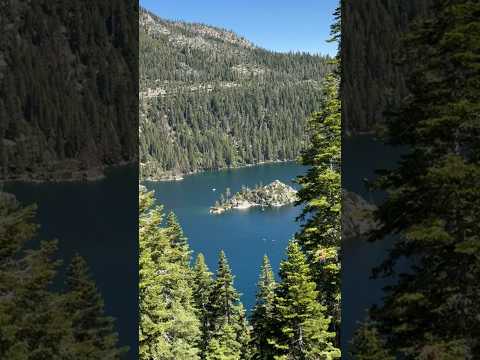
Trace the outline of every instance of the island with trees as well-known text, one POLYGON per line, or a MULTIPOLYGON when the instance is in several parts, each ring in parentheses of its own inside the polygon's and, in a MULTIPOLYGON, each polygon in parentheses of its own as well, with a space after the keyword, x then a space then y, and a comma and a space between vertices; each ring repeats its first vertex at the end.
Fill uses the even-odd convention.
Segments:
POLYGON ((245 209, 253 207, 279 207, 294 203, 297 199, 297 191, 290 186, 285 184, 278 180, 276 180, 266 186, 257 185, 252 189, 245 186, 242 186, 241 190, 232 196, 229 188, 226 189, 225 193, 220 195, 220 200, 216 201, 215 205, 210 208, 210 213, 215 214, 221 214, 229 210, 236 209, 245 209))

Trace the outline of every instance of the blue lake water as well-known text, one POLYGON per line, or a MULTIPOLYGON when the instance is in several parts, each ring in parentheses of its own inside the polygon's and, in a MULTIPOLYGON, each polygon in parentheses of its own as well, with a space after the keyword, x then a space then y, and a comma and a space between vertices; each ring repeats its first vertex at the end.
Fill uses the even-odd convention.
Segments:
POLYGON ((203 173, 185 177, 184 181, 172 182, 150 182, 144 183, 150 190, 154 190, 159 203, 163 204, 166 211, 173 210, 177 215, 184 230, 190 241, 190 245, 195 255, 200 252, 204 254, 207 264, 212 272, 216 270, 219 250, 224 249, 235 277, 235 286, 242 294, 242 301, 247 309, 251 309, 255 301, 255 290, 263 255, 267 253, 276 272, 287 244, 299 227, 295 219, 300 213, 300 207, 288 206, 263 210, 256 208, 245 210, 235 210, 219 215, 210 214, 209 209, 228 186, 233 193, 241 189, 242 184, 251 187, 260 183, 267 184, 277 179, 292 186, 297 186, 291 181, 305 172, 306 168, 294 163, 264 165, 230 170, 203 173))
MULTIPOLYGON (((371 279, 372 269, 380 264, 386 257, 393 244, 393 240, 390 238, 372 243, 360 238, 355 239, 343 239, 342 244, 342 313, 341 336, 342 358, 349 359, 348 351, 352 337, 359 323, 364 320, 371 305, 381 303, 383 294, 383 288, 387 285, 392 283, 392 279, 371 279)), ((388 169, 394 167, 404 149, 387 146, 382 142, 370 136, 359 136, 344 139, 342 146, 342 187, 359 194, 371 203, 379 203, 386 195, 379 192, 370 192, 366 189, 365 180, 372 180, 376 177, 375 170, 380 169, 388 169)), ((400 264, 400 268, 405 265, 400 264)))
MULTIPOLYGON (((138 206, 137 168, 128 167, 111 171, 105 180, 88 183, 32 184, 9 184, 3 190, 13 192, 21 202, 28 204, 34 202, 38 204, 38 221, 41 225, 39 237, 43 239, 59 238, 59 257, 67 262, 76 251, 86 258, 105 301, 107 314, 116 317, 121 343, 132 347, 129 359, 136 359, 138 328, 137 296, 138 280, 138 247, 137 242, 138 206)), ((292 180, 306 171, 306 167, 293 163, 282 163, 192 175, 179 182, 147 182, 147 187, 156 191, 158 202, 164 205, 166 211, 173 210, 178 216, 195 254, 202 251, 212 272, 216 271, 218 254, 221 249, 225 251, 235 276, 235 285, 242 294, 243 304, 250 310, 255 301, 256 284, 263 254, 268 254, 276 273, 288 242, 300 226, 295 220, 301 209, 293 206, 269 209, 236 210, 220 215, 210 215, 208 209, 228 186, 234 193, 244 185, 251 187, 261 182, 266 184, 276 179, 296 187, 292 180)), ((347 352, 349 342, 358 322, 364 319, 368 306, 381 301, 383 287, 388 281, 370 279, 371 269, 382 261, 391 245, 391 240, 369 244, 363 239, 348 239, 342 243, 342 319, 341 338, 344 357, 348 359, 347 352)), ((383 194, 370 194, 365 190, 364 179, 373 179, 375 169, 392 167, 401 152, 399 149, 389 148, 368 136, 345 139, 343 146, 343 186, 364 196, 369 201, 379 201, 383 194)))
MULTIPOLYGON (((58 239, 58 257, 66 266, 74 254, 78 253, 86 259, 97 286, 104 299, 106 314, 115 318, 121 344, 130 346, 128 358, 133 360, 138 358, 138 248, 137 240, 138 234, 138 189, 137 166, 127 166, 110 170, 104 180, 89 182, 43 183, 12 183, 5 186, 4 190, 13 193, 23 205, 37 203, 37 222, 40 226, 38 239, 58 239)), ((61 280, 65 267, 61 267, 59 277, 61 280)))

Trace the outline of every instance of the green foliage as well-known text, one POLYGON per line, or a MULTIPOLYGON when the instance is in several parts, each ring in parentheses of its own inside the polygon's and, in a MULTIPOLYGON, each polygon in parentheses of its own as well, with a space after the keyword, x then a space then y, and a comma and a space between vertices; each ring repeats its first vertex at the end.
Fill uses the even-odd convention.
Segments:
POLYGON ((357 330, 354 336, 351 348, 351 356, 356 360, 394 360, 397 358, 391 355, 387 349, 384 340, 381 339, 375 326, 371 323, 363 323, 357 330))
POLYGON ((204 359, 206 354, 210 336, 211 323, 212 319, 210 311, 210 298, 213 285, 212 273, 209 270, 205 262, 204 256, 200 253, 196 259, 193 276, 193 296, 197 313, 197 316, 200 322, 201 336, 198 346, 201 352, 200 353, 201 358, 204 359))
POLYGON ((114 329, 112 319, 104 315, 103 302, 88 274, 88 270, 84 261, 79 258, 74 259, 70 268, 65 291, 52 291, 52 285, 57 280, 57 273, 60 263, 55 259, 58 244, 54 241, 43 241, 36 248, 30 243, 36 236, 38 227, 33 221, 35 217, 35 206, 22 207, 13 196, 0 192, 0 358, 18 360, 55 359, 120 359, 125 350, 117 347, 117 335, 114 329))
POLYGON ((410 258, 413 264, 408 274, 399 274, 397 283, 387 289, 383 305, 372 309, 370 314, 391 353, 400 352, 406 359, 447 358, 474 358, 480 351, 480 327, 478 321, 480 262, 479 220, 480 208, 480 149, 479 145, 480 125, 478 118, 480 107, 480 95, 478 91, 480 48, 480 4, 476 1, 463 0, 443 1, 437 1, 428 17, 409 32, 402 45, 404 61, 411 69, 407 82, 411 96, 404 101, 401 107, 392 111, 388 124, 390 143, 408 145, 410 151, 402 159, 397 169, 383 172, 375 186, 388 192, 388 199, 378 208, 377 217, 382 225, 372 236, 372 240, 382 239, 388 234, 398 234, 398 238, 386 261, 376 271, 377 275, 394 273, 396 264, 403 257, 410 258))
POLYGON ((253 327, 252 336, 252 343, 255 350, 254 359, 263 360, 272 359, 275 352, 273 347, 267 340, 273 336, 275 323, 274 322, 274 314, 275 294, 276 282, 274 276, 268 257, 265 255, 263 259, 263 263, 261 268, 259 280, 257 286, 257 296, 256 303, 251 316, 251 323, 253 327))
POLYGON ((233 284, 234 277, 232 273, 226 257, 222 250, 219 255, 218 267, 215 280, 210 295, 210 301, 209 305, 211 320, 210 332, 211 332, 209 347, 218 341, 223 347, 227 346, 231 346, 232 355, 238 352, 242 356, 242 359, 248 359, 250 352, 250 329, 245 317, 245 310, 239 300, 240 297, 233 284), (231 340, 225 341, 232 337, 227 333, 233 330, 236 335, 231 340))
POLYGON ((367 1, 342 1, 342 24, 341 51, 340 56, 342 60, 342 85, 343 127, 346 134, 359 134, 367 132, 382 132, 385 125, 384 110, 391 105, 398 105, 403 98, 408 94, 405 79, 409 66, 398 66, 397 55, 397 46, 402 36, 415 19, 429 12, 429 7, 435 0, 371 0, 367 1))
POLYGON ((240 344, 237 340, 237 335, 235 330, 233 326, 228 324, 224 324, 210 341, 208 345, 206 360, 239 360, 243 359, 241 356, 241 351, 240 344))
POLYGON ((218 266, 215 280, 213 286, 211 296, 211 303, 212 313, 216 322, 213 327, 220 327, 225 323, 230 324, 233 320, 237 304, 240 298, 238 293, 233 284, 234 277, 232 273, 224 252, 222 250, 219 255, 218 266))
POLYGON ((126 348, 117 349, 118 336, 115 331, 113 318, 105 316, 103 300, 94 283, 90 276, 88 266, 85 260, 78 255, 73 258, 67 271, 66 288, 65 310, 72 322, 75 347, 78 347, 77 358, 86 359, 120 359, 127 350, 126 348))
POLYGON ((329 57, 305 54, 286 54, 274 53, 254 47, 231 32, 204 25, 165 21, 142 9, 140 13, 140 153, 142 178, 163 176, 204 170, 239 166, 267 161, 292 160, 298 156, 305 143, 305 118, 319 107, 322 94, 320 83, 333 66, 329 57))
POLYGON ((140 212, 139 223, 140 256, 139 263, 140 273, 139 296, 140 325, 139 332, 139 344, 140 359, 149 360, 153 358, 194 360, 198 358, 198 350, 197 345, 200 334, 200 325, 195 312, 190 281, 192 273, 190 269, 183 260, 183 249, 176 246, 177 237, 171 237, 172 229, 167 227, 162 227, 163 215, 161 207, 154 206, 153 193, 148 193, 142 188, 140 192, 139 203, 140 212))
POLYGON ((278 332, 269 342, 274 346, 276 354, 274 358, 278 360, 289 359, 331 359, 340 358, 340 350, 334 346, 335 334, 329 330, 331 319, 326 313, 326 307, 320 304, 318 300, 319 296, 315 283, 312 278, 308 262, 299 245, 294 241, 290 241, 287 251, 287 258, 280 264, 280 273, 281 281, 277 287, 275 301, 275 314, 276 324, 274 325, 278 332))
POLYGON ((93 168, 136 160, 138 149, 136 136, 138 124, 134 120, 137 115, 137 97, 125 95, 137 93, 138 56, 131 50, 137 48, 137 23, 128 19, 139 10, 135 3, 116 0, 109 3, 92 1, 75 2, 42 0, 32 1, 2 2, 2 18, 5 24, 0 42, 0 117, 2 121, 0 128, 0 172, 3 178, 17 179, 22 178, 58 179, 72 176, 73 172, 87 172, 93 168))
POLYGON ((339 254, 341 235, 341 118, 340 101, 338 97, 338 80, 335 75, 328 75, 325 81, 324 88, 325 93, 321 111, 313 114, 309 121, 310 144, 302 154, 301 159, 302 164, 310 166, 306 174, 298 178, 298 182, 302 187, 298 192, 298 204, 305 204, 299 220, 303 221, 301 230, 295 237, 305 252, 311 265, 319 294, 319 299, 322 303, 327 305, 328 313, 334 317, 333 325, 336 331, 340 321, 340 275, 341 265, 339 254))

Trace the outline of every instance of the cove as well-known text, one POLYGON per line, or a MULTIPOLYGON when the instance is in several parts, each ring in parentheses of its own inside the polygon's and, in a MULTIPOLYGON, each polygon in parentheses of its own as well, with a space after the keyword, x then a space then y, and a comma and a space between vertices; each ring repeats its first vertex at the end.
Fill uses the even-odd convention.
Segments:
POLYGON ((150 190, 154 190, 157 201, 164 206, 165 212, 174 211, 178 218, 187 237, 194 257, 200 252, 204 254, 207 264, 212 272, 216 271, 219 251, 224 249, 235 277, 235 286, 242 295, 241 299, 247 310, 251 310, 255 302, 256 285, 258 278, 262 259, 264 254, 268 255, 275 273, 278 273, 279 264, 284 254, 288 242, 299 229, 299 224, 294 220, 300 213, 301 209, 292 205, 276 208, 252 208, 244 210, 233 210, 220 215, 209 214, 209 209, 228 187, 234 193, 240 190, 242 185, 250 187, 260 183, 267 184, 277 179, 293 187, 299 188, 293 181, 297 176, 304 174, 307 168, 296 163, 277 163, 234 169, 208 172, 187 176, 182 181, 162 182, 145 182, 144 185, 150 190))

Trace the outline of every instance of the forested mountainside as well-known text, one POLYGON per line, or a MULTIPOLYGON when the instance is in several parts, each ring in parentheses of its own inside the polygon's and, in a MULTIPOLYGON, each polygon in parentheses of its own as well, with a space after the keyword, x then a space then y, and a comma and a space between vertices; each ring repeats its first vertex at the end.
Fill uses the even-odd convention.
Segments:
POLYGON ((398 44, 402 36, 415 18, 427 12, 433 0, 416 1, 412 0, 385 0, 357 1, 343 0, 342 5, 342 38, 341 55, 343 67, 342 72, 342 110, 344 130, 348 133, 356 133, 377 131, 383 127, 384 120, 383 113, 386 109, 387 104, 398 105, 398 101, 402 99, 407 93, 405 82, 407 68, 398 66, 398 44))
POLYGON ((304 147, 306 118, 314 111, 319 109, 322 96, 321 80, 334 68, 329 57, 306 54, 285 54, 266 51, 229 31, 205 25, 163 20, 144 9, 140 9, 139 29, 140 47, 140 145, 141 177, 158 179, 201 170, 224 168, 270 161, 295 159, 304 147))
POLYGON ((57 180, 91 175, 94 168, 98 171, 105 166, 134 160, 137 155, 137 88, 138 60, 137 56, 138 30, 136 20, 138 5, 131 1, 119 0, 106 2, 90 0, 79 2, 42 0, 38 1, 19 0, 14 2, 2 2, 0 26, 2 33, 0 45, 0 168, 3 178, 13 179, 57 180))

